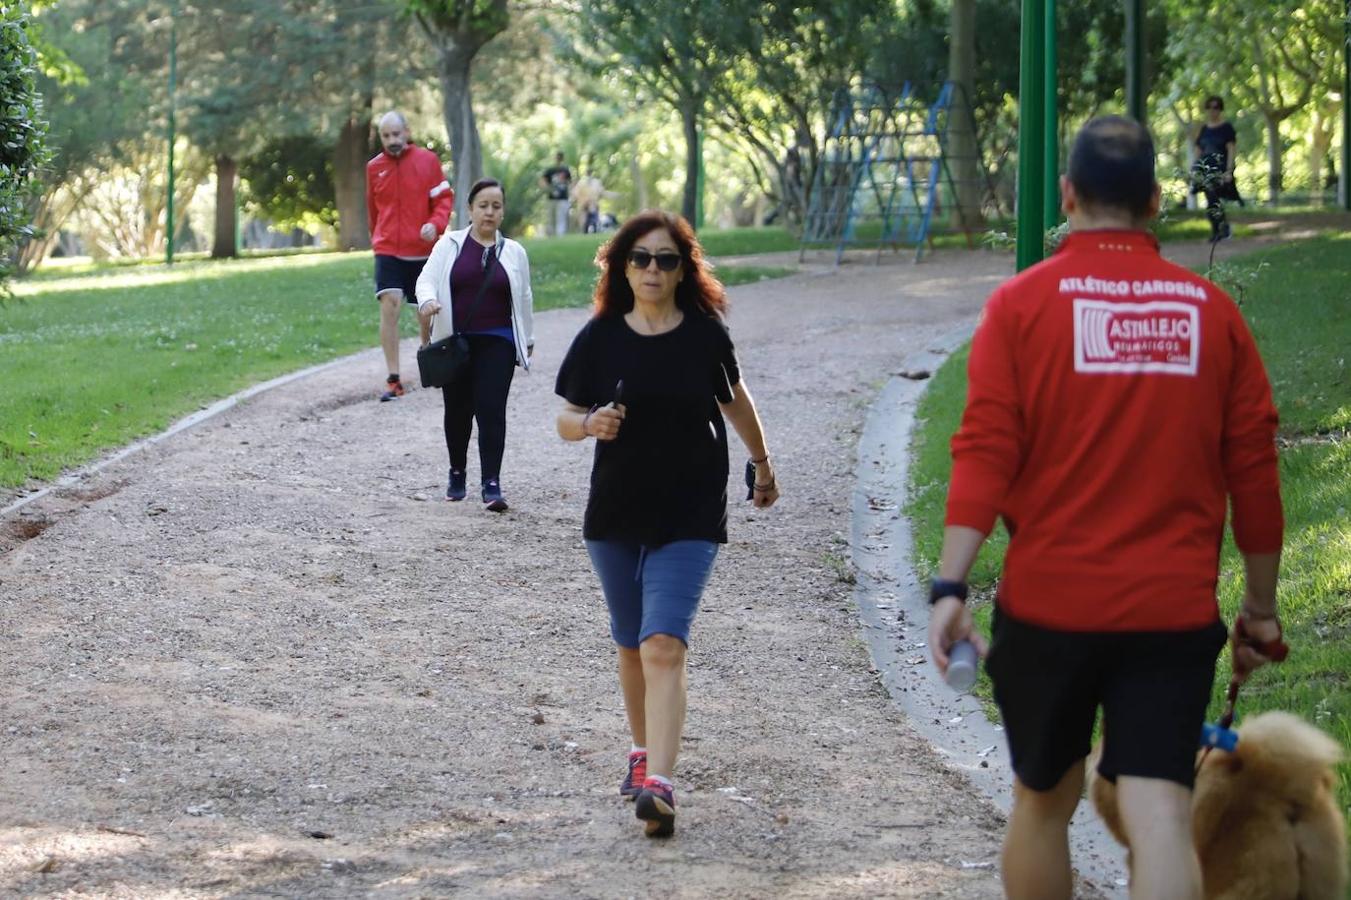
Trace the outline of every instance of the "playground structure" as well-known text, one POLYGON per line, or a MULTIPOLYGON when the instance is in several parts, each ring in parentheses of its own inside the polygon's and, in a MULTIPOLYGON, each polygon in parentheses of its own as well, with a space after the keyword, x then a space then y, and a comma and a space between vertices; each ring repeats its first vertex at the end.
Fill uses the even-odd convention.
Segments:
POLYGON ((931 230, 936 216, 951 208, 970 246, 980 222, 956 201, 969 190, 980 198, 996 196, 981 154, 975 124, 968 103, 953 104, 962 87, 952 82, 941 83, 931 103, 917 86, 907 81, 895 92, 873 83, 838 89, 832 103, 829 132, 814 174, 804 225, 799 260, 811 249, 835 249, 837 265, 851 247, 876 247, 878 261, 884 248, 899 250, 902 244, 914 245, 917 263, 927 246, 932 247, 931 230), (965 158, 954 155, 950 136, 955 123, 970 128, 975 167, 959 165, 965 158), (960 185, 954 172, 975 170, 977 183, 960 185), (955 115, 966 120, 954 123, 955 115))

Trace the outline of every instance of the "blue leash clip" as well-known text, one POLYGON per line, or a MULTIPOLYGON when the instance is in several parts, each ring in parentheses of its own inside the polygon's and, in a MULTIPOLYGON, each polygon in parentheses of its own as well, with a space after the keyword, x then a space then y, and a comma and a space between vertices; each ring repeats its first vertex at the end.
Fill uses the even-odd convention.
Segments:
POLYGON ((1238 741, 1238 734, 1234 729, 1216 724, 1207 723, 1203 725, 1200 740, 1200 747, 1208 750, 1217 748, 1226 752, 1232 753, 1236 748, 1238 741))

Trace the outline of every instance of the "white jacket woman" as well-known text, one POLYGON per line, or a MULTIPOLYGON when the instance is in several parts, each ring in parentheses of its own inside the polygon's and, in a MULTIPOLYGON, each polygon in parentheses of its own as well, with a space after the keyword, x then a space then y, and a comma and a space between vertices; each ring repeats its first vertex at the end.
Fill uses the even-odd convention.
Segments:
MULTIPOLYGON (((452 300, 450 282, 450 272, 463 247, 470 230, 466 228, 445 232, 436 244, 416 283, 416 295, 420 312, 432 301, 436 301, 441 308, 433 321, 431 340, 436 341, 452 335, 452 300)), ((517 363, 528 371, 534 343, 533 324, 533 304, 528 257, 523 247, 517 241, 503 237, 499 231, 496 236, 496 255, 507 275, 511 290, 512 325, 515 338, 517 363)), ((472 296, 464 301, 472 303, 472 296)))
POLYGON ((446 500, 459 501, 467 498, 468 446, 476 423, 484 508, 498 513, 509 508, 501 489, 500 475, 506 436, 506 412, 511 380, 517 365, 528 371, 533 344, 533 301, 527 255, 521 244, 503 237, 498 230, 505 210, 505 196, 498 180, 484 178, 473 184, 468 199, 470 227, 445 233, 436 244, 416 283, 419 317, 425 323, 431 318, 433 342, 454 333, 454 302, 462 302, 462 325, 481 312, 474 305, 490 300, 483 331, 468 333, 468 374, 443 388, 445 437, 450 464, 446 500), (492 252, 505 274, 505 286, 495 264, 487 265, 492 252), (470 254, 458 267, 455 262, 462 252, 470 254), (502 323, 503 318, 510 318, 510 336, 502 323), (509 304, 509 317, 502 316, 509 304))

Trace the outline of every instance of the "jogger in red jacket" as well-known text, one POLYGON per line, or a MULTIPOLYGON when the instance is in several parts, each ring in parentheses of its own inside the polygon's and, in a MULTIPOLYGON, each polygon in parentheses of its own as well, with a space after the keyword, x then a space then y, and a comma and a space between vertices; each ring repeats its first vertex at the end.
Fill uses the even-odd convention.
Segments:
MULTIPOLYGON (((398 326, 400 311, 404 302, 416 305, 416 280, 435 242, 448 225, 455 197, 435 153, 412 144, 405 118, 393 110, 382 116, 378 125, 383 151, 366 164, 366 190, 370 231, 375 259, 375 292, 381 306, 380 338, 389 372, 381 400, 392 400, 405 393, 399 375, 398 326)), ((422 344, 428 343, 429 329, 421 324, 422 344)))
MULTIPOLYGON (((1071 232, 1054 256, 1000 286, 985 307, 971 346, 967 406, 951 447, 954 461, 939 574, 931 588, 930 648, 941 671, 955 640, 969 639, 985 650, 964 604, 968 571, 998 516, 1011 536, 996 600, 994 638, 986 661, 1008 737, 1016 783, 1002 866, 1008 897, 1069 898, 1072 885, 1066 832, 1084 782, 1084 761, 1099 707, 1105 718, 1101 775, 1115 782, 1132 850, 1132 896, 1200 897, 1200 875, 1189 827, 1193 763, 1219 651, 1225 640, 1215 595, 1226 508, 1232 502, 1234 537, 1245 558, 1247 589, 1239 620, 1258 644, 1279 638, 1275 593, 1283 524, 1274 441, 1277 421, 1267 377, 1250 333, 1234 302, 1214 284, 1162 259, 1146 225, 1159 208, 1152 139, 1143 127, 1127 118, 1107 117, 1091 121, 1077 136, 1060 189, 1071 232)), ((1244 645, 1234 659, 1240 677, 1268 660, 1244 645)))

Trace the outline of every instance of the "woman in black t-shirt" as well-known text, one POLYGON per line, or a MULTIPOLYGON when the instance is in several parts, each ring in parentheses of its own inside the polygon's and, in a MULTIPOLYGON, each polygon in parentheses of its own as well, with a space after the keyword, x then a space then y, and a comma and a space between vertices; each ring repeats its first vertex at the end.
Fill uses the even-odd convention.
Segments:
POLYGON ((583 534, 609 608, 611 635, 617 645, 619 676, 633 741, 621 794, 636 799, 636 813, 651 837, 673 832, 675 804, 671 781, 685 714, 685 662, 689 629, 719 546, 727 541, 728 444, 724 415, 752 457, 752 501, 758 509, 773 505, 779 494, 758 414, 741 375, 731 338, 721 318, 727 306, 724 288, 713 276, 686 220, 657 210, 630 219, 596 255, 601 274, 595 293, 595 315, 577 335, 559 371, 556 391, 567 402, 556 423, 564 440, 597 439, 583 534))
POLYGON ((1222 98, 1212 95, 1205 100, 1207 122, 1199 131, 1194 143, 1197 150, 1197 158, 1193 168, 1193 193, 1203 192, 1207 200, 1207 212, 1211 227, 1211 243, 1229 237, 1230 227, 1225 216, 1223 200, 1243 202, 1237 191, 1234 179, 1236 133, 1232 124, 1224 119, 1222 98))

